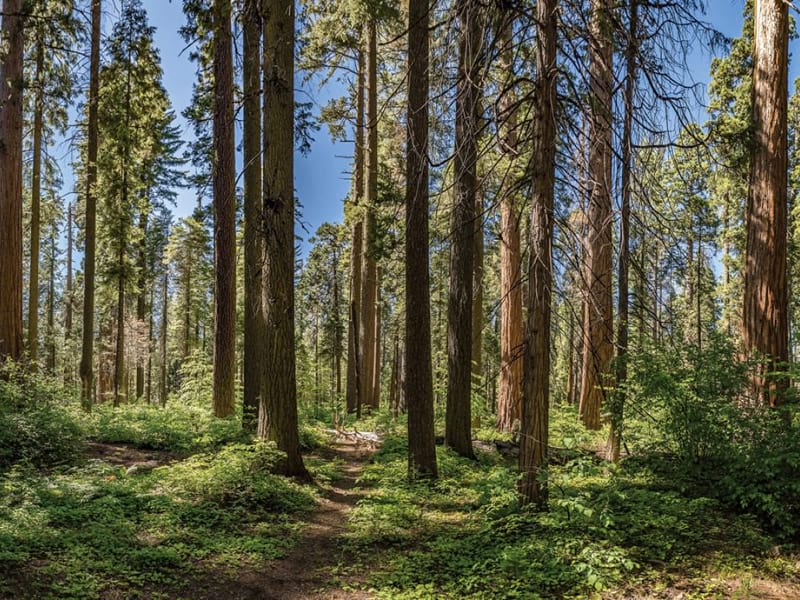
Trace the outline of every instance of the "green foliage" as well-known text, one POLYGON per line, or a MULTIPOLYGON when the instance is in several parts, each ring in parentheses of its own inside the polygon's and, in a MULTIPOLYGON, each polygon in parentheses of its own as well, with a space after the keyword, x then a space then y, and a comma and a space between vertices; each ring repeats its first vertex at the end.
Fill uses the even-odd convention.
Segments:
POLYGON ((748 569, 758 561, 769 542, 748 519, 730 517, 714 499, 684 497, 675 481, 658 476, 644 465, 632 463, 630 469, 614 469, 585 456, 551 468, 551 512, 541 513, 519 509, 515 492, 516 470, 485 454, 476 462, 465 460, 445 450, 439 452, 440 479, 432 483, 408 484, 404 439, 390 436, 360 480, 371 489, 351 515, 350 543, 365 553, 378 552, 369 585, 383 598, 463 597, 468 598, 519 598, 588 597, 593 593, 633 581, 645 582, 658 576, 654 568, 665 563, 674 568, 696 573, 700 580, 719 567, 714 556, 723 548, 730 562, 748 569))
POLYGON ((107 405, 97 406, 93 412, 83 416, 89 437, 94 441, 110 443, 127 443, 142 448, 173 451, 183 453, 207 449, 235 440, 241 440, 243 435, 239 421, 230 419, 216 419, 211 413, 209 409, 183 405, 176 402, 170 402, 164 409, 142 404, 126 405, 117 408, 107 405))
POLYGON ((19 462, 23 462, 42 467, 72 462, 83 449, 83 429, 66 405, 70 399, 69 394, 55 379, 23 373, 13 368, 3 368, 0 372, 0 472, 19 462))
POLYGON ((200 454, 185 462, 156 468, 149 472, 132 472, 94 460, 83 466, 46 475, 14 469, 0 480, 0 595, 11 593, 18 598, 23 588, 31 598, 151 597, 156 588, 172 590, 171 597, 209 569, 237 570, 283 556, 295 539, 299 526, 289 515, 309 509, 315 501, 311 490, 270 472, 281 456, 272 445, 262 444, 232 444, 216 454, 200 454))

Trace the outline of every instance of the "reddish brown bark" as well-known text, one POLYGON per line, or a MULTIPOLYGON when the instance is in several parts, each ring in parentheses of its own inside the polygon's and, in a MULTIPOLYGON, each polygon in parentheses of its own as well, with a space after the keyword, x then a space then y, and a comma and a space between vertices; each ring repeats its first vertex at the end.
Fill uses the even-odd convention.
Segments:
MULTIPOLYGON (((514 182, 509 173, 506 177, 506 187, 502 192, 500 203, 501 215, 500 263, 500 369, 497 404, 497 429, 508 433, 522 417, 523 375, 523 363, 522 359, 523 343, 520 216, 514 182)), ((517 154, 517 121, 516 100, 512 89, 506 88, 500 100, 502 148, 511 165, 517 154)), ((513 80, 513 43, 512 34, 514 19, 512 9, 507 9, 501 17, 499 36, 502 50, 500 57, 500 69, 507 74, 509 84, 513 80)))
POLYGON ((611 195, 612 139, 612 110, 611 101, 613 84, 611 31, 612 27, 612 4, 610 0, 591 0, 589 52, 590 70, 589 193, 587 232, 587 299, 584 315, 584 352, 580 408, 581 418, 588 429, 601 428, 601 411, 611 375, 611 362, 614 356, 613 333, 613 298, 612 279, 613 221, 611 195))
POLYGON ((784 368, 788 358, 787 232, 787 97, 788 75, 788 4, 781 0, 759 0, 755 5, 755 37, 753 61, 753 98, 752 117, 754 137, 746 218, 747 238, 744 272, 743 340, 747 352, 764 358, 766 362, 755 375, 753 383, 762 402, 775 406, 781 402, 781 391, 788 383, 785 377, 769 379, 766 373, 784 368))
POLYGON ((22 330, 22 289, 23 285, 22 230, 22 131, 23 121, 22 106, 24 41, 23 32, 22 0, 3 0, 2 35, 4 54, 0 54, 0 289, 0 361, 8 358, 19 360, 23 353, 22 330))

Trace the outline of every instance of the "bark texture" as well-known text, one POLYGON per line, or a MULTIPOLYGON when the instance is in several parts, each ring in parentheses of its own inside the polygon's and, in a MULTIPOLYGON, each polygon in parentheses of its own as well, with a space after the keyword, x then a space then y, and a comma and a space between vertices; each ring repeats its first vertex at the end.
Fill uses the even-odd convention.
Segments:
POLYGON ((41 175, 42 153, 43 113, 43 88, 42 73, 44 66, 44 48, 41 41, 37 41, 36 55, 35 92, 33 130, 33 147, 31 185, 30 253, 30 258, 28 306, 28 331, 27 335, 28 349, 28 358, 31 364, 31 368, 35 369, 38 358, 39 287, 40 241, 41 207, 41 175))
MULTIPOLYGON (((293 170, 294 128, 294 46, 295 16, 293 0, 266 0, 264 7, 263 58, 265 83, 264 88, 264 239, 263 308, 265 320, 265 359, 262 398, 262 412, 268 415, 270 436, 287 455, 286 472, 291 475, 307 477, 300 451, 297 409, 294 309, 294 203, 293 170)), ((260 420, 259 432, 262 437, 268 436, 265 424, 260 420)))
POLYGON ((244 186, 244 289, 243 424, 244 429, 251 432, 256 430, 260 399, 260 381, 263 371, 263 312, 261 308, 261 280, 262 264, 261 245, 262 191, 261 148, 261 54, 260 46, 261 22, 260 0, 246 0, 244 7, 243 48, 244 117, 243 136, 244 186))
POLYGON ((636 82, 636 44, 638 32, 638 0, 630 0, 629 9, 629 27, 626 54, 626 79, 625 83, 621 175, 621 206, 618 274, 618 313, 616 395, 612 409, 607 458, 615 463, 619 461, 622 442, 622 432, 624 413, 624 389, 627 378, 627 359, 629 332, 629 292, 630 232, 632 148, 633 99, 636 82))
POLYGON ((214 0, 213 8, 214 30, 214 129, 213 133, 214 155, 213 187, 214 197, 215 296, 214 352, 213 367, 213 410, 216 417, 228 417, 234 413, 235 357, 236 286, 235 181, 235 162, 232 41, 231 36, 231 3, 224 0, 214 0))
POLYGON ((84 211, 84 234, 85 238, 84 257, 84 287, 82 349, 79 371, 81 380, 81 401, 85 410, 91 410, 94 388, 94 341, 96 246, 96 202, 98 131, 99 65, 101 25, 101 0, 93 0, 91 7, 91 35, 89 91, 87 99, 88 113, 85 204, 84 211))
POLYGON ((520 218, 512 166, 518 153, 516 98, 511 85, 514 79, 512 30, 515 18, 513 8, 507 6, 500 16, 498 36, 501 44, 500 67, 508 79, 500 100, 502 150, 509 166, 500 200, 501 223, 500 250, 500 366, 497 408, 497 429, 509 433, 522 416, 523 374, 522 348, 523 344, 520 218))
POLYGON ((427 0, 409 0, 408 55, 408 100, 405 204, 406 208, 406 235, 405 239, 406 261, 405 277, 406 289, 406 309, 405 374, 409 445, 408 443, 409 473, 411 478, 436 478, 437 472, 434 432, 433 389, 432 382, 429 253, 429 179, 428 154, 429 32, 430 12, 427 0))
POLYGON ((22 0, 4 0, 2 4, 2 39, 5 47, 0 47, 0 120, 0 288, 0 360, 7 358, 19 360, 23 355, 22 322, 23 253, 22 248, 22 134, 23 119, 22 106, 24 40, 23 33, 22 0))
POLYGON ((451 222, 450 279, 448 298, 448 331, 447 335, 448 379, 445 425, 445 444, 459 454, 470 458, 474 457, 471 441, 472 326, 474 258, 477 182, 476 174, 480 65, 481 45, 479 3, 473 0, 459 0, 456 7, 460 24, 459 73, 457 84, 454 165, 454 198, 451 222))
POLYGON ((611 195, 612 139, 612 94, 613 82, 612 59, 612 3, 608 0, 591 0, 589 51, 590 69, 589 182, 586 271, 587 293, 584 314, 584 356, 579 411, 585 426, 590 429, 601 429, 601 410, 609 383, 611 364, 614 355, 613 336, 613 298, 612 279, 613 221, 611 195))
POLYGON ((781 0, 758 0, 755 4, 755 37, 753 61, 753 92, 752 117, 754 136, 746 219, 747 234, 744 281, 744 316, 743 339, 746 351, 766 359, 766 363, 753 379, 761 402, 775 406, 781 402, 781 391, 788 383, 784 377, 778 381, 766 378, 766 372, 778 370, 788 361, 787 228, 787 125, 788 37, 789 28, 788 5, 781 0))
POLYGON ((552 269, 553 215, 555 178, 556 96, 557 0, 539 0, 537 7, 537 23, 536 58, 538 78, 535 109, 533 154, 531 162, 533 170, 530 258, 528 269, 529 287, 524 369, 524 395, 519 464, 521 473, 520 492, 522 503, 546 506, 548 494, 547 483, 540 475, 547 468, 548 448, 551 305, 553 278, 552 269))

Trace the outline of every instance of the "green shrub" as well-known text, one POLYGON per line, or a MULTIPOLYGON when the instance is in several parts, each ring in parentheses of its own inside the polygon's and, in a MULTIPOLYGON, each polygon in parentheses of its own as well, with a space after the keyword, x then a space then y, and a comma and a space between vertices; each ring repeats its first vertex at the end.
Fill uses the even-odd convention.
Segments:
POLYGON ((128 443, 143 448, 187 452, 207 449, 227 442, 240 440, 244 438, 239 420, 233 419, 220 419, 213 417, 209 408, 183 405, 177 402, 169 402, 165 408, 142 404, 125 405, 118 407, 107 405, 97 405, 91 413, 83 417, 90 438, 96 441, 108 443, 128 443))
POLYGON ((68 463, 75 459, 82 452, 84 432, 81 426, 67 406, 71 395, 60 382, 40 375, 29 375, 7 367, 0 376, 0 470, 6 469, 18 462, 26 462, 39 467, 68 463))

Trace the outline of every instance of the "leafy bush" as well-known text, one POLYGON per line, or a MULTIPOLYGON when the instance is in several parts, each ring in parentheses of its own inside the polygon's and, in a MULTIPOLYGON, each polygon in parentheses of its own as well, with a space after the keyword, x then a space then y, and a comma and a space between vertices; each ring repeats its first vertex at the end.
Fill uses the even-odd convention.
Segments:
POLYGON ((18 462, 25 462, 41 467, 67 463, 75 459, 82 451, 84 433, 81 426, 67 406, 71 396, 61 383, 43 376, 24 374, 8 366, 0 375, 0 471, 18 462))
POLYGON ((89 437, 96 441, 108 443, 128 443, 144 448, 185 452, 207 449, 224 443, 244 439, 239 420, 215 418, 207 407, 186 406, 176 402, 170 402, 163 408, 142 404, 125 405, 118 407, 103 405, 96 406, 92 413, 83 416, 89 437))

